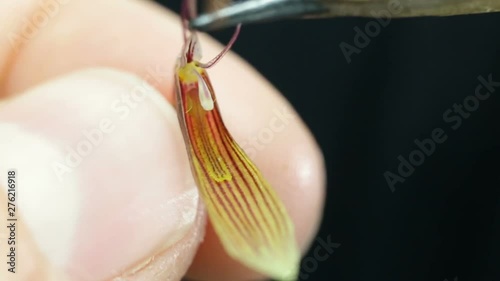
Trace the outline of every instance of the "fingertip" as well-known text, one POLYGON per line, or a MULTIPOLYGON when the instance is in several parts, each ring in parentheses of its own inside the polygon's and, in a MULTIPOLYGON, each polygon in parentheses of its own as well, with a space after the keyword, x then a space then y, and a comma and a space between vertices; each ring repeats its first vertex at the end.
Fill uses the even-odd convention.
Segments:
POLYGON ((0 179, 4 174, 4 170, 13 167, 19 171, 23 190, 19 203, 20 212, 35 243, 32 251, 38 250, 47 263, 72 280, 99 280, 125 275, 130 279, 143 280, 140 276, 166 276, 180 279, 191 260, 203 232, 204 212, 199 210, 200 204, 197 190, 192 178, 174 108, 150 85, 133 75, 109 69, 88 69, 62 76, 30 89, 5 103, 0 112, 0 159, 0 179))

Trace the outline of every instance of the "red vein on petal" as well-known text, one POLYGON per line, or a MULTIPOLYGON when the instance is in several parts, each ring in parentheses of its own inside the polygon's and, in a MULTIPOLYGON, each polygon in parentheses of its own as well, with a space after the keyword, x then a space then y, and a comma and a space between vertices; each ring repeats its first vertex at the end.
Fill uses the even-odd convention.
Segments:
MULTIPOLYGON (((239 177, 234 179, 234 184, 237 189, 239 193, 239 197, 244 201, 246 207, 246 211, 252 216, 254 225, 252 226, 257 227, 258 231, 257 232, 264 242, 269 245, 270 242, 266 240, 268 239, 272 240, 272 235, 266 231, 266 228, 262 228, 256 215, 250 203, 247 198, 246 190, 249 194, 251 198, 255 200, 255 205, 258 206, 251 188, 248 188, 248 184, 247 180, 243 176, 239 163, 236 162, 233 156, 234 152, 230 151, 226 142, 225 141, 225 136, 221 133, 220 128, 225 125, 222 123, 216 123, 214 117, 218 113, 216 112, 217 108, 213 108, 212 112, 207 119, 207 121, 210 125, 213 134, 215 135, 214 129, 218 134, 220 141, 225 149, 225 154, 230 160, 233 166, 239 177), (241 186, 241 181, 243 183, 241 186)), ((269 223, 264 218, 261 213, 260 217, 268 227, 270 227, 269 223)), ((256 207, 257 210, 260 214, 261 212, 260 208, 256 207)))
MULTIPOLYGON (((211 180, 211 178, 206 168, 202 165, 198 157, 194 151, 196 149, 196 146, 191 144, 190 146, 193 151, 191 152, 194 157, 197 163, 196 172, 203 171, 203 175, 197 175, 198 180, 205 179, 205 184, 199 183, 201 189, 204 189, 208 198, 213 200, 213 196, 215 196, 217 200, 224 209, 223 212, 227 214, 227 218, 220 212, 218 217, 226 219, 225 224, 230 227, 232 226, 237 229, 236 233, 241 233, 247 236, 248 232, 243 230, 243 227, 237 218, 238 216, 234 213, 227 209, 235 210, 230 202, 226 202, 223 198, 225 198, 225 195, 220 193, 222 192, 215 182, 211 180), (212 192, 210 192, 210 187, 212 192)), ((188 116, 184 113, 184 118, 190 141, 193 142, 192 135, 193 126, 192 121, 192 117, 188 116)), ((184 93, 183 98, 185 98, 184 101, 186 101, 186 94, 183 90, 184 93)), ((217 208, 218 204, 213 203, 215 208, 217 208)))
MULTIPOLYGON (((237 182, 230 181, 218 182, 215 183, 211 182, 220 186, 223 183, 225 188, 221 188, 221 192, 224 192, 224 195, 230 197, 228 200, 236 204, 240 208, 234 208, 238 214, 240 218, 245 220, 245 224, 247 231, 255 234, 252 225, 257 224, 257 221, 255 217, 253 223, 247 214, 244 210, 248 208, 244 208, 239 198, 242 197, 246 202, 246 198, 241 195, 242 192, 240 187, 237 182), (235 188, 229 184, 234 183, 236 188, 240 193, 239 195, 237 194, 235 188)), ((222 137, 214 132, 212 127, 210 127, 209 119, 212 114, 211 112, 207 112, 202 116, 204 117, 196 122, 201 126, 207 126, 210 132, 204 131, 202 135, 210 136, 216 139, 222 140, 222 137)), ((202 110, 197 105, 194 110, 202 110)), ((187 117, 190 118, 195 118, 193 117, 187 117)))
MULTIPOLYGON (((281 221, 279 219, 285 220, 288 218, 283 216, 283 212, 280 212, 276 206, 282 202, 277 202, 277 194, 269 194, 272 192, 270 185, 265 180, 259 171, 256 171, 256 168, 251 161, 244 153, 234 140, 226 127, 222 118, 218 106, 217 102, 213 111, 215 111, 212 116, 214 118, 214 122, 220 122, 221 125, 219 129, 219 134, 224 136, 229 144, 232 147, 235 154, 245 168, 255 187, 260 195, 260 198, 264 203, 271 214, 275 222, 281 221), (264 191, 268 195, 264 196, 264 191), (224 131, 222 133, 220 129, 224 131)), ((287 232, 282 224, 278 222, 276 232, 283 234, 287 232)), ((213 89, 208 77, 204 72, 203 76, 206 80, 211 93, 214 93, 213 89)), ((256 205, 258 197, 253 192, 253 188, 248 188, 256 205)), ((245 185, 250 186, 249 182, 245 179, 245 185)), ((259 209, 263 217, 265 214, 259 209)), ((225 146, 226 150, 229 150, 226 145, 225 146)), ((240 172, 240 176, 243 177, 240 172)), ((266 222, 269 226, 269 222, 266 222)))

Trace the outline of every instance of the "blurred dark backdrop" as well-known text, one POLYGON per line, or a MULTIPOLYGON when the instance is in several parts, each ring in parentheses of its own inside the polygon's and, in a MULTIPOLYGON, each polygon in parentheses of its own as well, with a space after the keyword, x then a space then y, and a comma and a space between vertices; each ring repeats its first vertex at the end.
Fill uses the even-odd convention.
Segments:
MULTIPOLYGON (((500 81, 500 13, 442 18, 394 19, 365 45, 355 45, 356 28, 363 30, 375 19, 347 18, 323 20, 290 21, 245 27, 233 50, 247 60, 278 88, 290 101, 311 129, 324 152, 328 173, 327 198, 323 221, 318 237, 342 244, 324 261, 318 261, 311 250, 303 261, 301 280, 334 280, 433 281, 500 280, 500 146, 499 135, 500 83, 484 86, 479 91, 483 100, 474 97, 478 85, 485 85, 484 80, 500 81), (350 64, 339 46, 343 44, 358 48, 350 57, 350 64), (398 173, 398 165, 409 160, 410 153, 416 168, 403 167, 398 173), (413 151, 420 149, 415 140, 425 143, 428 156, 413 151), (435 148, 423 139, 431 138, 434 130, 435 137, 443 143, 435 143, 435 148), (465 103, 462 113, 456 106, 465 103), (385 176, 393 182, 393 192, 385 176)), ((223 42, 227 42, 233 30, 210 33, 223 42)), ((179 10, 178 1, 159 1, 175 11, 179 10)))

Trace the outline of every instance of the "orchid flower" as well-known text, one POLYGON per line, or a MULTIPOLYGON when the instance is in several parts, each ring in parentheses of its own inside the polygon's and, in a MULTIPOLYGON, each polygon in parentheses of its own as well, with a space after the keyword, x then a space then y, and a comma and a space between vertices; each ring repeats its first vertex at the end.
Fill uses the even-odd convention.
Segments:
POLYGON ((192 173, 206 207, 211 222, 225 250, 231 257, 252 269, 279 280, 293 280, 297 279, 300 254, 294 235, 294 227, 285 207, 274 190, 264 178, 261 172, 242 149, 234 140, 224 123, 221 116, 213 88, 206 69, 216 64, 232 46, 239 34, 240 26, 238 26, 231 40, 223 51, 206 65, 200 62, 200 46, 195 32, 187 28, 187 13, 185 8, 183 12, 184 47, 175 67, 177 87, 176 95, 178 116, 191 166, 192 173))

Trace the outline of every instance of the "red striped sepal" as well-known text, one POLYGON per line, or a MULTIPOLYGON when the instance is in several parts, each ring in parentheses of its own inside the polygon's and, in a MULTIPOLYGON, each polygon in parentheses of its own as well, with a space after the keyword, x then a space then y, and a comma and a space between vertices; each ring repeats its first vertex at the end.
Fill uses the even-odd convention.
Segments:
POLYGON ((300 255, 295 238, 293 225, 282 202, 251 160, 233 139, 223 123, 209 78, 205 70, 192 61, 178 66, 176 73, 177 89, 177 111, 191 165, 192 171, 207 209, 212 224, 223 246, 229 255, 252 269, 279 280, 293 280, 297 278, 300 255))

